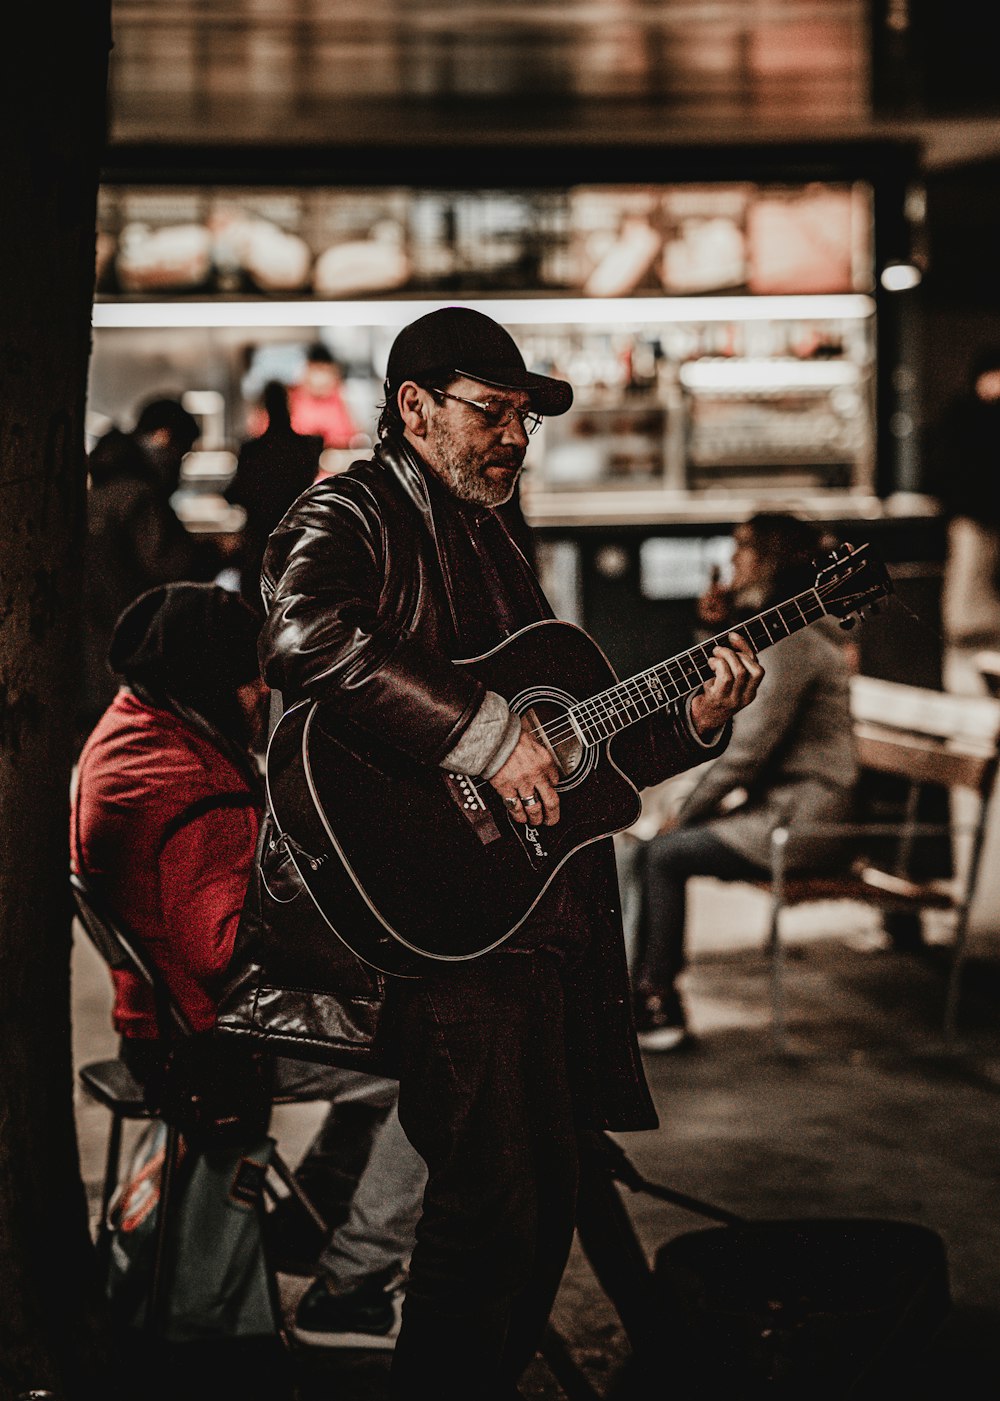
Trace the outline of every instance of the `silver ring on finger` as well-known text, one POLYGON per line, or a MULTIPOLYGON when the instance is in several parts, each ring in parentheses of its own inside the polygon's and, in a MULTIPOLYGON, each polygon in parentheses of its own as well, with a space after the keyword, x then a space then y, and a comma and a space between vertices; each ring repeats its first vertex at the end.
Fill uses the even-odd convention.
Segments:
POLYGON ((519 795, 514 796, 505 798, 504 802, 507 807, 512 810, 516 809, 522 801, 519 795))
POLYGON ((524 807, 529 808, 538 805, 539 801, 538 797, 535 795, 530 796, 521 800, 524 807))

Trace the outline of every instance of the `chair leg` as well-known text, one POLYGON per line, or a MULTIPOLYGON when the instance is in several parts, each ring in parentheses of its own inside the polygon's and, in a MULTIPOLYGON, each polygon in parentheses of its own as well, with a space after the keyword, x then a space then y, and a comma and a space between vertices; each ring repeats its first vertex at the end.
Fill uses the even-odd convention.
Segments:
POLYGON ((325 1236, 329 1234, 329 1225, 299 1183, 285 1161, 275 1149, 270 1164, 276 1175, 307 1214, 320 1233, 325 1236))
POLYGON ((956 926, 951 963, 947 984, 943 1022, 943 1036, 947 1045, 952 1043, 956 1033, 958 1006, 961 992, 961 983, 965 960, 970 909, 968 901, 960 913, 956 926))
POLYGON ((974 837, 965 886, 965 896, 956 925, 951 965, 947 987, 943 1023, 943 1034, 945 1042, 951 1044, 955 1035, 962 974, 965 960, 968 930, 973 899, 977 886, 979 869, 984 848, 988 809, 988 804, 983 800, 974 837))
POLYGON ((95 1238, 95 1249, 101 1277, 106 1283, 109 1275, 112 1233, 109 1223, 110 1205, 118 1184, 122 1131, 122 1117, 112 1109, 101 1198, 100 1215, 95 1238))
POLYGON ((783 905, 780 897, 775 896, 772 901, 768 945, 771 961, 772 1037, 775 1051, 781 1052, 785 1049, 786 1039, 786 1003, 784 981, 784 948, 780 935, 780 914, 783 905))
POLYGON ((780 912, 784 902, 785 884, 785 873, 789 833, 786 828, 776 827, 771 834, 771 889, 772 893, 771 918, 768 940, 771 963, 772 1034, 775 1051, 782 1052, 785 1048, 786 1014, 783 977, 784 971, 784 951, 780 936, 780 912))
MULTIPOLYGON (((268 1293, 275 1332, 286 1355, 290 1358, 297 1348, 297 1343, 286 1321, 277 1274, 272 1261, 266 1226, 266 1199, 270 1194, 266 1170, 261 1191, 255 1206, 265 1262, 268 1293)), ((278 1157, 277 1148, 272 1138, 271 1143, 271 1154, 268 1167, 273 1168, 278 1157)), ((287 1172, 287 1166, 281 1160, 281 1167, 287 1172)))
POLYGON ((157 1217, 155 1249, 153 1271, 146 1317, 146 1328, 155 1335, 163 1336, 169 1281, 168 1254, 171 1246, 172 1210, 176 1192, 181 1143, 180 1130, 174 1125, 168 1125, 157 1217))

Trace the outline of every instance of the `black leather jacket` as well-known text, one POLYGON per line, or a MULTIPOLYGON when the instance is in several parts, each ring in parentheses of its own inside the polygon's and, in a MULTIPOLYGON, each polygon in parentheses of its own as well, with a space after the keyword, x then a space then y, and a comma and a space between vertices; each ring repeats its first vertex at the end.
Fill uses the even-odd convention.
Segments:
MULTIPOLYGON (((435 765, 453 748, 482 702, 482 683, 448 659, 481 655, 512 632, 551 613, 529 565, 494 512, 457 501, 404 442, 387 442, 368 460, 304 492, 271 537, 264 563, 263 590, 269 609, 260 644, 264 676, 288 706, 306 697, 328 701, 417 758, 435 765)), ((392 982, 364 964, 328 931, 281 852, 270 847, 274 830, 264 822, 257 881, 252 883, 236 955, 241 971, 220 1017, 220 1029, 265 1038, 280 1052, 392 1074, 392 982)), ((566 864, 518 935, 518 943, 485 957, 525 957, 541 943, 565 960, 571 1054, 582 1117, 594 1127, 653 1127, 656 1121, 636 1047, 621 932, 620 904, 611 840, 583 848, 566 864)), ((723 748, 729 733, 710 751, 694 739, 685 718, 670 709, 633 726, 615 739, 615 761, 640 788, 705 760, 723 748)))

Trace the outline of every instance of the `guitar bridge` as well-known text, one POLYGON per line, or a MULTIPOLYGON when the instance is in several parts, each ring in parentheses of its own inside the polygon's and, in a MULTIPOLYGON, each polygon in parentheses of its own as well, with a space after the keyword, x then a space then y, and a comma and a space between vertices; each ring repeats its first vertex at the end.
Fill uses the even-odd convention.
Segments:
POLYGON ((467 775, 448 771, 446 775, 446 785, 453 800, 469 822, 481 843, 485 845, 499 838, 501 834, 473 779, 467 775))

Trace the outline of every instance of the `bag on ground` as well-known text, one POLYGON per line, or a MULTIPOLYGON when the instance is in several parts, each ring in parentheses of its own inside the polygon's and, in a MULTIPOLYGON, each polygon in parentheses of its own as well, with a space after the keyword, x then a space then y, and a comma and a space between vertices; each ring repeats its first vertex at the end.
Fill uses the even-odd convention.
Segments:
MULTIPOLYGON (((262 1191, 274 1140, 262 1136, 244 1144, 195 1149, 182 1145, 166 1245, 163 1337, 178 1342, 275 1334, 276 1324, 262 1238, 262 1191)), ((114 1316, 123 1327, 143 1327, 151 1289, 167 1134, 167 1124, 156 1119, 147 1125, 135 1148, 129 1171, 109 1210, 112 1235, 108 1290, 114 1316)))

